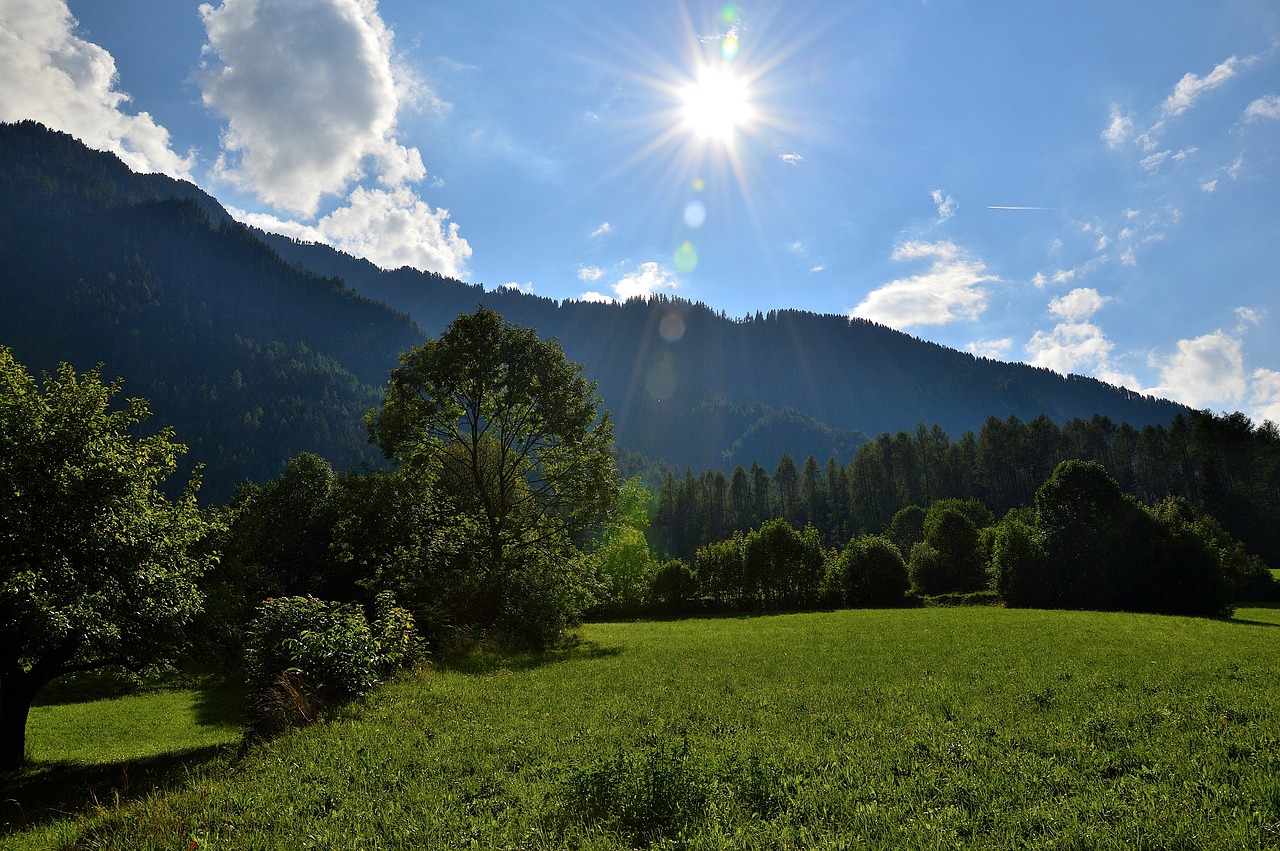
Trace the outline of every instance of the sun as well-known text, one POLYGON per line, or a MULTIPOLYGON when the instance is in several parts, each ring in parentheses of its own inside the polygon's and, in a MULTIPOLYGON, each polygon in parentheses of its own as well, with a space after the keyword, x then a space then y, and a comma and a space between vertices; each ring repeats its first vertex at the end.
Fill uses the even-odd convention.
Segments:
POLYGON ((707 67, 699 71, 696 81, 685 86, 681 92, 683 126, 700 139, 731 145, 739 131, 748 126, 754 117, 749 88, 745 80, 723 69, 707 67))

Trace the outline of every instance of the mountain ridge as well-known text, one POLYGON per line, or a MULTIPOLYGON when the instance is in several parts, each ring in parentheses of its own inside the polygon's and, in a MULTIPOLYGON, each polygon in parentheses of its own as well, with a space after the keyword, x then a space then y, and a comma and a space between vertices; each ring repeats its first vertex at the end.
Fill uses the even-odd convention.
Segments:
POLYGON ((376 403, 399 353, 439 333, 459 313, 484 305, 559 342, 596 382, 613 415, 618 446, 674 466, 725 469, 756 460, 770 467, 781 455, 835 457, 843 464, 869 435, 937 424, 953 435, 977 429, 989 417, 1046 415, 1057 421, 1100 414, 1133 424, 1166 423, 1188 408, 1084 378, 976 357, 863 320, 784 309, 735 320, 703 304, 668 296, 611 304, 555 300, 505 289, 496 290, 413 269, 385 270, 336 250, 252 229, 234 221, 216 199, 187 182, 132 172, 112 154, 90 150, 68 135, 27 122, 0 126, 0 339, 34 369, 50 369, 63 359, 82 370, 102 361, 108 374, 125 376, 127 393, 148 396, 160 421, 174 426, 196 460, 208 464, 206 479, 219 497, 241 479, 277 476, 289 456, 315 450, 340 468, 382 463, 365 439, 361 415, 376 403))

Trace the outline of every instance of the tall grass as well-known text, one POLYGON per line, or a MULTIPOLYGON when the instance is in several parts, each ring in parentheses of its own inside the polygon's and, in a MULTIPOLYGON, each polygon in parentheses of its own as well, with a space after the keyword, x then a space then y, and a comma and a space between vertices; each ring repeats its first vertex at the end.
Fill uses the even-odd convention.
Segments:
POLYGON ((589 625, 576 648, 546 657, 477 660, 469 669, 427 672, 388 686, 320 727, 298 731, 235 760, 213 764, 171 790, 48 826, 41 838, 56 847, 174 848, 192 840, 208 848, 1280 848, 1280 609, 1241 609, 1233 622, 1139 615, 967 608, 872 611, 642 623, 589 625))

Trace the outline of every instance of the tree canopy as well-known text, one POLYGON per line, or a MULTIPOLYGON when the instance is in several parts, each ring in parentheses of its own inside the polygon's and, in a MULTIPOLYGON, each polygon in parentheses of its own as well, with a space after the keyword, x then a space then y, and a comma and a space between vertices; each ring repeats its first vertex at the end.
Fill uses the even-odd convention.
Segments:
POLYGON ((115 409, 112 402, 122 388, 119 380, 105 384, 98 369, 79 375, 66 363, 39 382, 5 348, 0 346, 0 770, 24 762, 25 725, 30 703, 40 688, 61 674, 116 664, 136 667, 148 663, 175 641, 202 604, 196 581, 211 557, 198 547, 208 528, 195 500, 198 476, 193 477, 179 498, 170 500, 160 489, 186 448, 173 442, 169 429, 139 438, 135 428, 150 415, 146 401, 134 397, 115 409))
POLYGON ((511 613, 514 589, 536 579, 541 594, 571 578, 560 574, 576 543, 616 509, 620 483, 611 453, 613 425, 593 382, 586 381, 581 366, 568 361, 556 340, 542 340, 535 330, 515 326, 491 310, 480 308, 456 318, 442 336, 401 355, 401 365, 392 371, 384 406, 368 418, 370 435, 387 457, 405 465, 425 468, 434 479, 437 499, 476 521, 484 568, 492 576, 494 597, 507 599, 501 608, 511 613))

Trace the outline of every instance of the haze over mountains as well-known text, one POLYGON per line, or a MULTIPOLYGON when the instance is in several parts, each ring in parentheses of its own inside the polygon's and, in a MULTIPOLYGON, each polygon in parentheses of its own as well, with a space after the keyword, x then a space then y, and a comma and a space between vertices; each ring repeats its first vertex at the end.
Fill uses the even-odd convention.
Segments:
POLYGON ((331 249, 253 230, 234 222, 216 200, 194 186, 161 175, 134 175, 113 155, 90 150, 68 135, 25 122, 0 126, 0 341, 32 369, 51 369, 64 359, 82 370, 102 362, 105 375, 125 378, 125 394, 146 396, 160 421, 174 426, 195 460, 207 464, 205 496, 224 499, 237 481, 277 476, 288 458, 302 451, 318 452, 339 468, 379 461, 366 439, 361 415, 374 405, 399 352, 439 333, 457 314, 483 304, 560 341, 570 359, 583 363, 614 416, 618 446, 676 466, 729 468, 755 460, 771 467, 783 453, 847 461, 866 436, 936 423, 955 437, 993 416, 1063 420, 1100 414, 1136 425, 1168 422, 1186 407, 1079 377, 974 357, 865 321, 786 310, 735 320, 703 305, 666 297, 616 304, 555 301, 510 290, 486 291, 483 287, 408 269, 385 271, 331 249))

